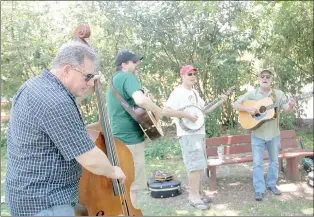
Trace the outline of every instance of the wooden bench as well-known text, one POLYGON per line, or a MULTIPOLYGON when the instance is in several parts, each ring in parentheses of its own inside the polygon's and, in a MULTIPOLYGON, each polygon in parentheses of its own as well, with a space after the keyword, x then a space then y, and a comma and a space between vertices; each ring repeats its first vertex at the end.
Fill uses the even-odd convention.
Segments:
MULTIPOLYGON (((216 167, 222 165, 234 164, 252 162, 251 135, 247 134, 248 135, 240 135, 220 137, 206 138, 206 150, 208 159, 207 164, 208 164, 207 173, 211 187, 212 192, 213 191, 217 190, 217 184, 216 167), (223 162, 218 161, 217 148, 222 145, 224 147, 224 151, 223 162)), ((305 156, 313 156, 313 151, 310 151, 299 148, 296 136, 295 130, 285 130, 281 132, 281 149, 279 155, 279 166, 280 170, 284 172, 288 179, 295 181, 300 180, 300 176, 298 166, 300 157, 305 156), (286 161, 286 168, 283 167, 283 162, 284 158, 286 161)), ((265 147, 264 160, 268 160, 268 153, 265 147)))

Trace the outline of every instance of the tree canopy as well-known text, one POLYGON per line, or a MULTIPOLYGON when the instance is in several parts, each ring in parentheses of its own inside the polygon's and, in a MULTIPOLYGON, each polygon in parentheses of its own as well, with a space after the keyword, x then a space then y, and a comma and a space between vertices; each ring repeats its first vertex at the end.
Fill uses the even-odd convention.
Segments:
MULTIPOLYGON (((262 69, 267 68, 273 70, 276 75, 276 86, 291 95, 299 94, 304 86, 313 82, 313 1, 253 1, 249 2, 223 1, 102 1, 61 2, 1 1, 1 97, 10 100, 21 84, 27 79, 40 73, 43 68, 49 68, 54 56, 61 45, 73 39, 73 32, 80 22, 90 25, 91 30, 90 43, 98 52, 100 56, 99 70, 109 79, 115 71, 114 60, 116 54, 119 49, 129 49, 145 57, 142 63, 140 79, 143 85, 153 93, 159 105, 168 98, 169 94, 180 81, 179 74, 180 66, 184 64, 194 64, 199 70, 197 88, 208 103, 232 86, 237 88, 236 94, 228 99, 228 103, 219 111, 219 121, 223 123, 236 120, 236 115, 230 104, 236 98, 245 92, 246 85, 256 85, 256 73, 262 69)), ((84 110, 95 114, 97 109, 85 104, 84 110)), ((89 99, 89 104, 95 99, 89 99)))

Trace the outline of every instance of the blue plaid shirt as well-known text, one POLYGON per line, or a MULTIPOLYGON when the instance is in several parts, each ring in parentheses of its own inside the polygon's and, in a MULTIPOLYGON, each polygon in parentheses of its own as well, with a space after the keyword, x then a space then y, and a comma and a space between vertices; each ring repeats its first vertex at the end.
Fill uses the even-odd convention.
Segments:
POLYGON ((30 216, 55 205, 66 204, 75 204, 78 199, 78 185, 82 170, 81 166, 74 158, 92 149, 95 145, 88 135, 74 97, 64 85, 52 74, 45 69, 42 74, 30 79, 23 84, 13 98, 13 102, 10 116, 7 140, 7 168, 5 184, 5 196, 11 215, 19 215, 30 216))

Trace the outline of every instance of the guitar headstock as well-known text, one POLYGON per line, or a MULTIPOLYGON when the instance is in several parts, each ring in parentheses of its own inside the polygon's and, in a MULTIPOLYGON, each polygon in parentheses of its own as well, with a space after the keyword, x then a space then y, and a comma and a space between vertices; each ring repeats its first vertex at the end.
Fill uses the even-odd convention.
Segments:
POLYGON ((314 91, 310 91, 310 92, 305 93, 296 97, 297 100, 304 99, 305 98, 312 97, 314 92, 314 91))

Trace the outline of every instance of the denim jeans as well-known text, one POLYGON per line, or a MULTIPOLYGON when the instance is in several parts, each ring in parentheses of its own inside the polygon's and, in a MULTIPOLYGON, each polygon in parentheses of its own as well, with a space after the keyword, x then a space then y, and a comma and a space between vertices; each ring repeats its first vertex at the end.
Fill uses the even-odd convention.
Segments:
POLYGON ((259 192, 264 193, 265 189, 264 173, 263 164, 263 159, 265 147, 266 146, 268 151, 269 157, 269 165, 266 180, 266 187, 275 187, 278 179, 279 165, 278 160, 278 156, 280 148, 280 136, 275 137, 271 140, 267 141, 251 135, 252 150, 253 162, 253 184, 255 192, 259 192))
POLYGON ((49 208, 45 210, 43 210, 33 216, 75 216, 74 209, 74 207, 69 204, 65 204, 63 205, 57 205, 49 208))

